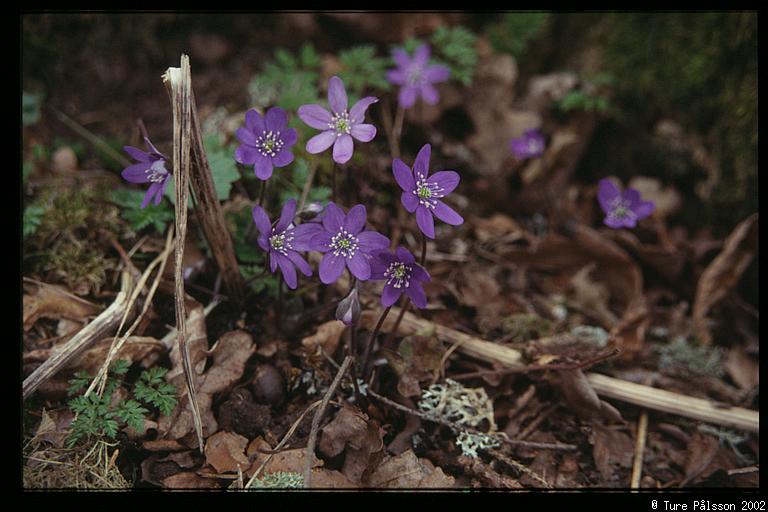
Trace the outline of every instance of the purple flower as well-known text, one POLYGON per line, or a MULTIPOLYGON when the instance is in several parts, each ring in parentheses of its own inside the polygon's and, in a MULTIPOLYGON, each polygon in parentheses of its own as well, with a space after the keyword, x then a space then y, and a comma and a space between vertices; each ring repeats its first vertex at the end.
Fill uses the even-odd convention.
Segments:
POLYGON ((542 155, 545 147, 545 141, 543 135, 536 129, 526 130, 523 136, 510 140, 510 146, 514 157, 519 160, 523 160, 530 158, 538 157, 542 155))
POLYGON ((160 152, 151 142, 148 137, 143 138, 150 151, 146 152, 131 146, 126 146, 123 148, 132 158, 138 162, 125 168, 121 174, 124 179, 132 183, 151 183, 141 204, 141 208, 145 208, 151 199, 154 199, 153 203, 157 205, 161 202, 164 192, 168 185, 171 174, 166 168, 166 162, 170 159, 160 152))
POLYGON ((342 80, 335 75, 329 79, 328 94, 328 101, 331 112, 316 104, 304 105, 298 108, 298 115, 308 126, 324 131, 308 140, 306 150, 313 155, 326 150, 333 144, 333 160, 339 164, 343 164, 350 160, 353 154, 353 137, 362 142, 370 142, 376 134, 375 125, 363 123, 366 110, 371 104, 378 102, 378 98, 370 96, 360 100, 348 111, 348 98, 342 80))
POLYGON ((608 179, 602 179, 599 183, 597 196, 600 206, 606 214, 604 221, 606 225, 612 228, 634 228, 638 220, 645 218, 651 215, 655 209, 655 204, 651 201, 642 201, 639 193, 636 189, 628 188, 622 192, 608 179))
POLYGON ((342 300, 339 303, 336 310, 335 317, 337 320, 341 321, 346 325, 352 325, 358 323, 361 313, 361 307, 359 299, 359 280, 353 287, 352 291, 342 300))
POLYGON ((431 278, 425 269, 415 262, 415 258, 410 251, 402 247, 398 247, 394 255, 387 251, 378 252, 371 264, 371 279, 380 280, 386 280, 381 297, 381 303, 385 308, 394 304, 404 292, 418 308, 425 308, 427 303, 425 293, 422 287, 422 282, 429 282, 431 278))
POLYGON ((439 94, 433 84, 446 81, 450 75, 450 71, 447 67, 435 64, 429 65, 430 49, 429 45, 423 44, 415 50, 412 59, 403 49, 398 48, 393 51, 393 58, 398 68, 387 71, 386 78, 390 83, 401 86, 398 97, 400 106, 406 109, 414 106, 418 95, 427 103, 433 105, 439 101, 439 94))
POLYGON ((264 209, 257 205, 253 209, 252 213, 254 222, 260 234, 258 240, 259 247, 270 255, 270 269, 273 274, 278 266, 287 285, 292 289, 297 288, 297 280, 296 267, 306 276, 312 275, 312 269, 298 251, 309 251, 308 240, 320 230, 316 224, 303 224, 296 226, 293 223, 297 205, 295 199, 290 199, 284 205, 278 221, 273 227, 264 209))
POLYGON ((411 213, 416 212, 416 221, 423 234, 430 238, 434 239, 435 235, 433 214, 439 219, 451 225, 459 225, 464 222, 464 218, 440 200, 455 189, 461 180, 457 172, 449 170, 438 171, 429 177, 429 164, 431 145, 425 144, 418 152, 413 167, 413 171, 400 159, 394 159, 392 167, 394 176, 398 184, 402 188, 401 201, 406 210, 411 213))
POLYGON ((245 116, 245 127, 238 128, 236 135, 241 144, 235 151, 235 161, 245 165, 254 165, 255 175, 260 179, 266 181, 271 177, 274 167, 283 167, 290 164, 295 157, 290 149, 297 141, 297 134, 295 129, 287 127, 287 116, 284 110, 278 107, 273 107, 267 111, 263 118, 255 109, 249 110, 245 116))
POLYGON ((342 209, 333 202, 329 202, 322 217, 322 224, 311 223, 321 227, 320 231, 311 238, 309 245, 310 250, 325 253, 319 265, 319 273, 321 281, 325 284, 330 284, 336 281, 342 274, 346 265, 352 275, 361 281, 369 280, 371 273, 371 268, 369 260, 371 254, 389 246, 389 239, 377 232, 370 230, 363 230, 366 223, 366 210, 364 206, 359 204, 351 208, 345 216, 342 209))

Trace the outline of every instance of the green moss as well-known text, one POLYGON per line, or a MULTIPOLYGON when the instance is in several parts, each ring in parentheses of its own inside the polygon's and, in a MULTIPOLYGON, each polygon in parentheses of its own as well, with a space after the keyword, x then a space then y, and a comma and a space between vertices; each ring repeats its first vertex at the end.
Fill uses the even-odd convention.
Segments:
POLYGON ((524 342, 529 340, 551 335, 553 332, 553 327, 551 321, 534 314, 524 314, 514 314, 507 317, 502 320, 501 327, 504 334, 513 342, 524 342))

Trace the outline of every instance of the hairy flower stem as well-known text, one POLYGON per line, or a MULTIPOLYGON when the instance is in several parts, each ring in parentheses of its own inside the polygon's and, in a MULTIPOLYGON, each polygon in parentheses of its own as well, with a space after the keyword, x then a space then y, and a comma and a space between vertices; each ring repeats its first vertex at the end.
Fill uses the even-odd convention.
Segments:
POLYGON ((336 203, 337 199, 337 165, 334 161, 333 165, 332 180, 332 200, 335 204, 336 203))
POLYGON ((404 115, 405 111, 403 107, 398 104, 395 116, 394 125, 394 140, 397 145, 399 154, 400 139, 401 138, 404 120, 404 115))
MULTIPOLYGON (((349 327, 347 350, 348 357, 352 357, 352 363, 350 368, 350 372, 353 383, 356 401, 356 403, 360 404, 360 394, 357 379, 357 369, 356 346, 355 342, 356 332, 356 322, 353 322, 349 327)), ((350 288, 350 292, 354 289, 357 279, 352 277, 350 288)))
POLYGON ((282 316, 283 290, 283 281, 281 278, 278 282, 277 294, 276 313, 276 321, 278 328, 281 324, 282 316))
POLYGON ((419 264, 423 267, 424 267, 426 259, 427 245, 427 241, 426 237, 423 233, 422 236, 422 250, 421 254, 420 263, 419 264))
POLYGON ((267 182, 266 180, 262 181, 259 194, 258 203, 259 206, 263 207, 263 203, 265 198, 265 194, 267 182))
POLYGON ((392 307, 393 306, 388 306, 381 314, 374 329, 369 338, 367 343, 362 361, 363 361, 363 379, 366 383, 370 376, 371 367, 369 361, 370 353, 375 339, 381 329, 382 326, 392 307))

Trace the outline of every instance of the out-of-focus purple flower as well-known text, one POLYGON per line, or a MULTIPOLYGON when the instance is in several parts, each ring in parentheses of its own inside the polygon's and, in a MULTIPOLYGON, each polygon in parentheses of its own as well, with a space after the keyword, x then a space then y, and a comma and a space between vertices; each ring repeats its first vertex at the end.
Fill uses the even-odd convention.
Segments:
POLYGON ((319 265, 319 274, 321 281, 325 284, 330 284, 336 281, 342 274, 346 265, 352 275, 361 281, 369 280, 371 273, 369 258, 374 253, 389 246, 389 238, 373 230, 364 230, 367 218, 366 210, 363 205, 359 204, 351 208, 346 216, 341 208, 331 201, 327 206, 322 216, 322 224, 308 223, 321 226, 321 230, 311 238, 309 245, 310 250, 325 253, 319 265))
POLYGON ((532 129, 526 131, 523 136, 510 140, 510 146, 513 154, 516 159, 521 160, 538 157, 543 154, 545 147, 545 139, 538 129, 532 129))
POLYGON ((398 247, 393 255, 388 251, 381 251, 376 254, 371 264, 371 279, 378 280, 386 280, 381 297, 381 304, 385 307, 392 306, 404 292, 418 308, 425 308, 427 303, 425 293, 422 287, 422 282, 429 282, 431 278, 425 269, 415 262, 414 254, 402 247, 398 247))
POLYGON ((428 63, 431 51, 429 45, 423 44, 415 50, 412 59, 403 48, 393 49, 393 58, 398 68, 387 71, 386 78, 390 83, 401 86, 398 97, 399 105, 405 109, 412 107, 419 96, 427 103, 433 105, 439 101, 439 94, 434 84, 446 81, 450 75, 450 71, 446 66, 434 64, 430 65, 428 63))
POLYGON ((366 111, 371 104, 378 102, 378 98, 370 96, 362 98, 349 111, 347 94, 342 81, 339 77, 334 76, 329 79, 328 94, 328 101, 331 112, 319 105, 313 104, 299 106, 298 116, 309 126, 324 131, 308 140, 306 150, 313 155, 326 150, 333 145, 333 160, 339 164, 343 164, 350 160, 353 154, 353 137, 362 142, 369 142, 376 136, 376 129, 374 125, 363 123, 366 111))
POLYGON ((273 167, 283 167, 290 164, 294 158, 291 148, 297 141, 296 129, 288 128, 287 116, 284 110, 278 107, 274 107, 269 109, 263 117, 254 109, 247 111, 245 117, 245 126, 238 129, 236 135, 241 144, 235 151, 235 161, 245 165, 253 165, 255 174, 258 178, 265 181, 270 178, 273 172, 273 167))
POLYGON ((171 174, 166 167, 166 163, 169 159, 166 155, 162 154, 152 143, 148 137, 143 138, 149 150, 150 151, 146 152, 131 146, 124 146, 124 150, 135 160, 138 162, 125 168, 121 174, 124 179, 132 183, 151 183, 141 204, 141 208, 145 208, 153 198, 154 205, 159 204, 168 185, 171 174))
POLYGON ((269 254, 271 272, 275 272, 278 266, 287 285, 294 290, 297 286, 297 280, 296 267, 306 276, 312 276, 312 269, 298 251, 309 251, 309 239, 319 231, 319 225, 310 223, 296 226, 293 223, 297 205, 295 199, 291 199, 284 204, 279 218, 274 227, 264 209, 257 205, 253 209, 252 213, 254 222, 259 232, 258 244, 261 249, 269 254))
POLYGON ((394 159, 392 167, 395 179, 403 191, 401 195, 401 202, 407 211, 411 213, 415 212, 417 224, 424 235, 434 240, 435 235, 433 215, 439 219, 451 225, 461 225, 464 221, 463 217, 440 200, 455 189, 459 185, 460 178, 457 172, 450 170, 445 170, 429 175, 429 164, 431 148, 430 144, 425 144, 418 152, 412 170, 400 159, 394 159))
POLYGON ((341 321, 347 326, 358 323, 361 313, 361 307, 359 299, 359 282, 355 282, 352 291, 344 299, 340 301, 336 309, 335 318, 341 321))
POLYGON ((623 227, 634 228, 638 221, 651 215, 655 209, 655 202, 641 200, 640 193, 636 189, 628 188, 621 193, 610 179, 603 179, 599 182, 597 195, 600 206, 606 214, 604 222, 607 226, 617 229, 623 227))

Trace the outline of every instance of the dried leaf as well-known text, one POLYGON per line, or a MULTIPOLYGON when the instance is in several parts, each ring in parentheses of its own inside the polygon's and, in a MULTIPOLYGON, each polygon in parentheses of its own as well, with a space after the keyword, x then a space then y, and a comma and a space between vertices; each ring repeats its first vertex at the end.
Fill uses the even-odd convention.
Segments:
POLYGON ((335 457, 345 450, 345 457, 342 472, 351 482, 359 482, 367 471, 371 469, 372 463, 381 459, 374 455, 383 451, 383 432, 374 421, 369 419, 367 415, 355 409, 345 407, 340 410, 332 421, 322 429, 322 435, 319 445, 320 452, 329 457, 335 457))
POLYGON ((681 484, 681 488, 704 473, 717 454, 719 448, 719 444, 718 440, 711 436, 695 431, 691 437, 688 446, 688 451, 685 466, 685 476, 684 480, 681 484))
POLYGON ((370 486, 376 488, 450 488, 454 486, 455 482, 454 478, 445 474, 441 468, 434 466, 428 459, 417 458, 411 449, 397 456, 386 458, 373 472, 369 479, 370 486))
POLYGON ((759 368, 758 361, 747 353, 742 345, 737 345, 730 348, 727 353, 724 363, 724 367, 735 383, 743 389, 748 390, 752 389, 759 385, 759 368))
POLYGON ((23 296, 23 326, 25 331, 29 330, 39 318, 50 318, 58 320, 65 318, 83 323, 91 316, 98 314, 102 308, 73 295, 60 286, 42 283, 38 285, 28 284, 26 288, 32 290, 23 296))
POLYGON ((231 331, 222 336, 208 353, 213 359, 213 363, 205 375, 205 380, 200 388, 200 392, 212 394, 222 392, 237 381, 243 375, 246 363, 253 353, 255 348, 251 335, 244 331, 231 331))
POLYGON ((303 339, 302 344, 308 351, 313 352, 320 346, 326 354, 331 355, 335 353, 342 335, 346 327, 341 321, 333 320, 319 325, 316 333, 303 339))
POLYGON ((700 341, 707 344, 711 343, 712 337, 708 326, 706 317, 710 310, 736 286, 758 250, 758 214, 755 213, 740 223, 727 238, 723 249, 704 271, 698 281, 692 313, 696 334, 700 341))
POLYGON ((595 463, 603 478, 607 481, 613 480, 615 466, 626 468, 631 467, 633 459, 634 448, 634 444, 629 436, 624 433, 604 426, 599 424, 594 424, 592 433, 589 440, 593 447, 593 455, 595 463))
POLYGON ((163 488, 168 489, 220 489, 221 487, 219 483, 215 480, 210 478, 204 478, 193 472, 182 472, 170 476, 164 479, 161 484, 163 488))
POLYGON ((415 335, 404 338, 401 342, 396 353, 387 352, 384 354, 399 378, 397 387, 400 394, 405 397, 418 396, 421 392, 420 382, 432 379, 434 373, 439 366, 445 351, 442 343, 434 336, 421 336, 415 335))
POLYGON ((250 461, 245 455, 245 449, 248 444, 248 440, 243 436, 229 432, 221 431, 213 435, 206 440, 205 451, 206 462, 212 466, 219 473, 243 471, 247 469, 250 465, 250 461))
POLYGON ((661 181, 656 178, 641 176, 635 176, 629 182, 627 186, 638 190, 644 200, 650 201, 654 202, 655 206, 654 215, 662 219, 679 210, 682 204, 682 199, 680 195, 673 186, 662 187, 661 181))
POLYGON ((611 405, 599 398, 584 374, 579 368, 575 370, 566 370, 559 372, 561 386, 561 390, 568 405, 573 408, 576 413, 585 418, 596 419, 604 418, 608 420, 620 422, 624 421, 619 412, 611 405))

